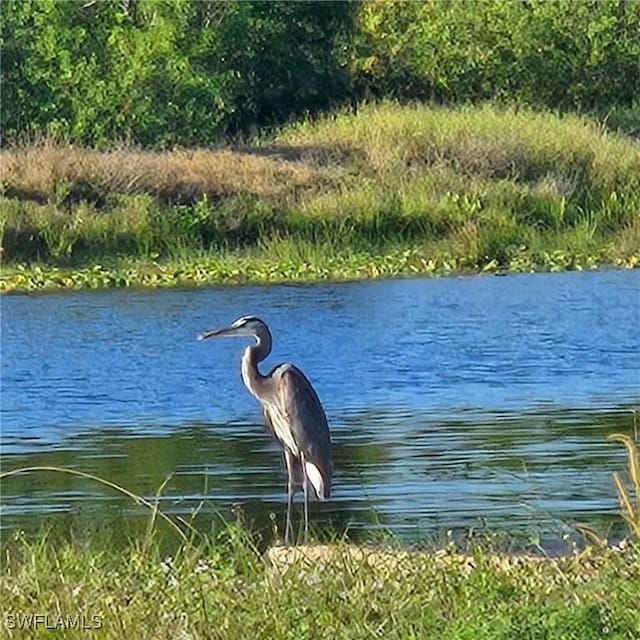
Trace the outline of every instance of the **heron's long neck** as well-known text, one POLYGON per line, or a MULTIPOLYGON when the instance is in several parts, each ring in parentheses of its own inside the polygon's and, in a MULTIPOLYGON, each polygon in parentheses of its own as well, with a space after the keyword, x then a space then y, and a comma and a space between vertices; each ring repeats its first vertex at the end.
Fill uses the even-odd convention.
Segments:
POLYGON ((244 353, 242 360, 241 372, 243 381, 246 386, 253 395, 259 398, 261 389, 264 384, 265 378, 260 372, 257 365, 268 356, 271 350, 271 339, 270 335, 264 335, 262 336, 256 336, 257 344, 247 347, 244 353))

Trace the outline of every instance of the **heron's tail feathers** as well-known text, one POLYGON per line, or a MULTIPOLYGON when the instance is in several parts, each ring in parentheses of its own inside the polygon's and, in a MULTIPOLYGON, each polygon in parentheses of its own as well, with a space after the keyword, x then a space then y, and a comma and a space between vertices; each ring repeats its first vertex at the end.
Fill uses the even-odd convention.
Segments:
POLYGON ((306 460, 304 462, 306 475, 311 485, 312 485, 319 500, 324 501, 328 500, 330 497, 331 481, 330 472, 323 474, 320 468, 315 464, 306 460))

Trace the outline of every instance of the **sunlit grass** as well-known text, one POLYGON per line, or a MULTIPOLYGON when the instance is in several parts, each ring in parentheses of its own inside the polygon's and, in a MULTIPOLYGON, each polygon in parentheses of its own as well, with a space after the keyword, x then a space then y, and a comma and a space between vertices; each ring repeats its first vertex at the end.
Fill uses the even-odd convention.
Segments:
MULTIPOLYGON (((574 638, 580 640, 603 637, 632 638, 640 623, 637 601, 639 594, 638 548, 632 545, 620 552, 590 553, 554 560, 498 557, 478 545, 470 555, 458 555, 451 550, 435 553, 406 553, 361 549, 357 553, 345 543, 299 549, 295 555, 260 554, 251 542, 251 535, 235 524, 214 537, 196 544, 182 544, 167 552, 152 544, 142 549, 133 542, 123 549, 97 548, 76 542, 62 543, 44 536, 36 541, 18 533, 3 544, 3 578, 0 588, 5 627, 3 638, 23 638, 25 630, 6 628, 7 615, 15 622, 18 616, 39 613, 70 615, 84 614, 89 624, 100 624, 100 637, 207 638, 369 638, 380 634, 392 638, 422 637, 437 638, 574 638)), ((65 629, 64 638, 86 637, 88 630, 65 629)), ((34 637, 52 633, 41 626, 34 637)))
POLYGON ((400 108, 391 102, 365 107, 356 115, 346 112, 337 117, 290 127, 281 133, 279 140, 288 144, 322 148, 335 147, 365 155, 370 166, 377 170, 387 170, 399 162, 407 166, 419 162, 432 166, 444 164, 466 174, 512 177, 531 182, 553 176, 561 178, 563 183, 588 179, 591 184, 614 189, 622 184, 640 184, 637 170, 640 166, 637 142, 630 138, 609 133, 595 121, 583 116, 566 115, 561 117, 549 112, 536 112, 526 109, 500 109, 488 104, 478 107, 442 108, 419 105, 400 108))
POLYGON ((112 286, 227 282, 235 267, 226 264, 230 255, 243 272, 237 280, 316 279, 338 272, 337 278, 361 278, 377 272, 386 275, 457 271, 522 271, 594 267, 606 265, 633 267, 640 261, 640 145, 636 139, 610 132, 587 117, 500 109, 490 105, 454 109, 386 103, 287 128, 271 139, 251 147, 158 153, 126 148, 102 152, 49 143, 0 151, 0 226, 2 237, 5 289, 30 288, 15 274, 17 266, 33 273, 29 283, 42 282, 35 267, 79 273, 120 265, 118 274, 103 280, 80 275, 44 278, 52 286, 112 286), (387 260, 410 253, 417 259, 398 263, 389 273, 387 260), (206 278, 200 272, 205 263, 216 265, 206 278), (448 264, 450 269, 424 267, 448 264))
POLYGON ((134 148, 121 147, 105 152, 44 140, 34 145, 5 149, 0 154, 1 161, 0 178, 9 196, 44 202, 70 202, 83 200, 100 201, 113 194, 136 195, 145 193, 162 200, 194 202, 206 194, 210 197, 222 197, 240 193, 271 196, 309 182, 316 178, 316 171, 302 163, 293 163, 268 154, 238 151, 231 149, 209 149, 175 150, 161 153, 134 148))

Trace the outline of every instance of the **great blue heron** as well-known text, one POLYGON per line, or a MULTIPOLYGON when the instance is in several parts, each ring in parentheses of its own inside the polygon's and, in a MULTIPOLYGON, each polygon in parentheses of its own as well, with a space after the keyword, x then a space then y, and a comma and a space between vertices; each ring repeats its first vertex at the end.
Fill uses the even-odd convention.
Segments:
POLYGON ((271 353, 272 339, 268 326, 261 320, 252 316, 243 316, 232 323, 229 327, 208 331, 198 336, 199 341, 213 337, 231 337, 242 336, 255 338, 256 344, 247 347, 242 358, 241 372, 243 381, 248 390, 261 402, 267 427, 283 447, 288 477, 288 497, 285 542, 289 541, 293 498, 297 488, 303 486, 305 535, 308 534, 308 514, 309 486, 310 484, 319 500, 328 500, 330 496, 332 469, 330 433, 325 413, 315 390, 301 370, 289 363, 281 364, 275 367, 265 376, 260 373, 257 365, 271 353))

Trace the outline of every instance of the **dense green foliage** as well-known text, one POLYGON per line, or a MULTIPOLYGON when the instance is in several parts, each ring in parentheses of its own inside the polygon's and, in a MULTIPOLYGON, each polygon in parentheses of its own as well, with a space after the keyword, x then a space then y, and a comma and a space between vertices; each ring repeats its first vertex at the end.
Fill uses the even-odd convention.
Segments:
POLYGON ((629 0, 570 1, 558 0, 451 2, 444 0, 396 2, 259 2, 218 2, 211 0, 103 0, 95 2, 60 2, 56 0, 4 0, 2 4, 2 140, 11 142, 24 135, 50 134, 86 144, 109 144, 120 138, 162 148, 175 144, 210 144, 225 135, 234 134, 373 96, 453 102, 496 98, 538 106, 605 113, 623 109, 619 122, 632 129, 638 126, 637 110, 640 93, 640 3, 629 0))
POLYGON ((170 143, 206 143, 228 130, 285 119, 288 115, 327 107, 333 98, 344 95, 344 74, 333 57, 334 42, 353 8, 348 4, 265 2, 224 3, 209 1, 187 2, 180 0, 109 0, 89 3, 48 0, 8 0, 2 3, 3 31, 2 50, 3 98, 2 131, 8 139, 22 133, 46 132, 86 143, 106 143, 122 137, 159 146, 170 143))
POLYGON ((500 98, 532 105, 575 110, 587 110, 621 104, 629 105, 640 97, 640 3, 621 0, 574 1, 554 0, 479 0, 475 2, 427 2, 412 0, 408 2, 365 3, 360 12, 355 63, 360 81, 376 94, 449 101, 500 98))

